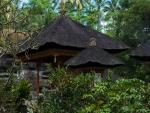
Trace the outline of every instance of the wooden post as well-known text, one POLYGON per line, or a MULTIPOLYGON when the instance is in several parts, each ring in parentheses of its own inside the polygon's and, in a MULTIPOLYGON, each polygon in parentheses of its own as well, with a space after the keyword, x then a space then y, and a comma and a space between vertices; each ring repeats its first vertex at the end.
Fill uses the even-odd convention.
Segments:
POLYGON ((40 78, 39 74, 40 68, 40 64, 38 63, 36 63, 36 68, 37 72, 36 79, 36 89, 37 97, 39 95, 40 91, 40 78))

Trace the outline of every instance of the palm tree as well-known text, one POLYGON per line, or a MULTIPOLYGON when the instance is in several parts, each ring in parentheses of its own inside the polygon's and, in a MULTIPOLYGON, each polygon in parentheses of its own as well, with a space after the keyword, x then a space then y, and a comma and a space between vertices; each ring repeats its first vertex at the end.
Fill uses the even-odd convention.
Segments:
POLYGON ((104 4, 103 8, 102 8, 104 12, 108 15, 109 15, 109 18, 113 17, 111 16, 114 15, 114 13, 118 13, 116 12, 127 9, 130 5, 132 3, 131 0, 104 0, 105 3, 104 4))
POLYGON ((121 21, 122 21, 120 16, 118 16, 122 13, 121 12, 125 11, 128 6, 129 6, 130 0, 104 0, 105 2, 103 7, 102 8, 103 11, 105 15, 105 21, 107 21, 107 27, 109 28, 105 28, 110 31, 110 35, 112 35, 116 37, 118 37, 120 30, 120 26, 119 28, 121 21), (111 29, 112 29, 116 31, 114 32, 113 30, 113 33, 111 29))
MULTIPOLYGON (((74 3, 79 6, 79 8, 82 8, 82 2, 84 1, 80 0, 59 0, 60 2, 61 3, 71 2, 73 5, 74 3)), ((57 0, 57 1, 58 1, 58 0, 57 0)))
POLYGON ((120 9, 121 5, 120 7, 120 0, 105 0, 105 5, 103 9, 105 12, 113 12, 120 9))

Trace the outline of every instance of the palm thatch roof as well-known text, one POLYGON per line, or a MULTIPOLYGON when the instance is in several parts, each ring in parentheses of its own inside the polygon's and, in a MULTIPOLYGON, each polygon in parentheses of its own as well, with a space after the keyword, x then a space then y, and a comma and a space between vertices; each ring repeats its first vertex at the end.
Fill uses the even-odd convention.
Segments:
MULTIPOLYGON (((76 22, 76 24, 84 29, 88 35, 89 37, 88 36, 88 40, 87 44, 89 44, 91 41, 91 39, 94 39, 97 44, 96 46, 106 50, 108 50, 108 51, 113 53, 114 52, 119 52, 129 49, 129 46, 128 46, 124 43, 121 41, 115 40, 110 37, 107 35, 93 29, 87 26, 85 26, 73 20, 72 20, 75 24, 76 22)), ((85 45, 87 46, 85 47, 89 47, 89 45, 85 45)))
POLYGON ((134 58, 140 59, 141 60, 145 60, 146 62, 146 60, 150 61, 150 40, 145 43, 141 45, 132 51, 131 50, 130 56, 134 58))
POLYGON ((22 46, 23 51, 24 51, 30 48, 32 44, 36 49, 40 49, 39 48, 46 45, 47 44, 56 44, 61 46, 70 47, 83 48, 87 48, 90 40, 91 38, 95 38, 97 42, 97 45, 104 49, 119 51, 128 49, 129 47, 122 42, 111 39, 110 37, 99 32, 81 24, 77 22, 66 16, 60 16, 57 20, 47 26, 43 28, 39 34, 34 38, 27 42, 22 46))
POLYGON ((4 29, 0 31, 0 40, 2 41, 6 39, 12 42, 13 43, 17 43, 22 41, 29 37, 29 35, 27 33, 23 32, 16 32, 15 30, 11 29, 4 29))
POLYGON ((76 56, 72 58, 65 62, 65 65, 69 67, 74 67, 74 68, 78 67, 76 68, 81 67, 87 67, 89 66, 92 67, 90 66, 95 67, 112 67, 119 66, 124 64, 123 62, 119 60, 115 57, 105 51, 100 48, 96 47, 91 47, 93 48, 89 48, 82 51, 76 56))
POLYGON ((0 70, 2 71, 6 71, 6 69, 12 65, 13 57, 11 54, 5 54, 1 57, 0 58, 0 70))

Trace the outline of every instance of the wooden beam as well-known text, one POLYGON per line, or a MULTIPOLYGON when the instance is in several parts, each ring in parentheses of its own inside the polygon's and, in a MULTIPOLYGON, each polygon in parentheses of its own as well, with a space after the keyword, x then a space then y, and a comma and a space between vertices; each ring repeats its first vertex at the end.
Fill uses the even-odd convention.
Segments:
POLYGON ((70 56, 74 56, 78 53, 80 52, 77 50, 65 50, 61 49, 63 50, 59 49, 50 49, 48 50, 42 51, 38 51, 34 53, 29 53, 28 55, 28 52, 25 56, 25 54, 19 56, 20 59, 24 62, 35 60, 37 60, 41 58, 45 58, 55 56, 68 56, 66 57, 70 56))

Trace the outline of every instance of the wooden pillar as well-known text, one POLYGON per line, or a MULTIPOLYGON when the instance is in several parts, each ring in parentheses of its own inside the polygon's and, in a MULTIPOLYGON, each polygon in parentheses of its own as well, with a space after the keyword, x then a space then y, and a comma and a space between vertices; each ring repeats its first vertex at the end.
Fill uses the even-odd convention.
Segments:
POLYGON ((39 95, 40 91, 40 78, 39 74, 40 70, 40 64, 38 63, 36 63, 36 68, 37 72, 36 77, 36 89, 37 97, 39 95))
POLYGON ((62 67, 64 62, 61 60, 60 59, 57 63, 57 67, 62 67))

